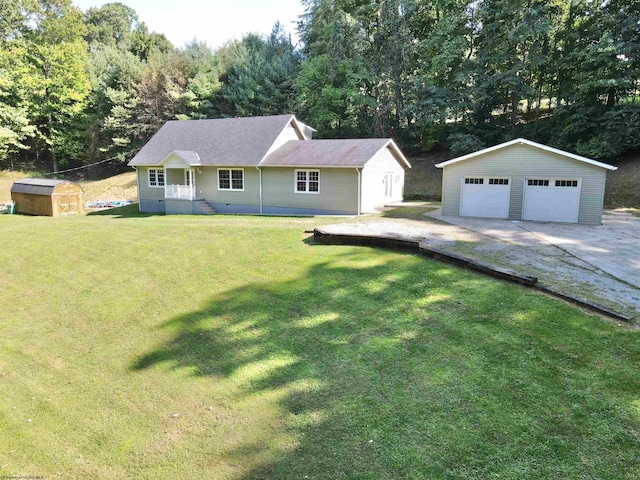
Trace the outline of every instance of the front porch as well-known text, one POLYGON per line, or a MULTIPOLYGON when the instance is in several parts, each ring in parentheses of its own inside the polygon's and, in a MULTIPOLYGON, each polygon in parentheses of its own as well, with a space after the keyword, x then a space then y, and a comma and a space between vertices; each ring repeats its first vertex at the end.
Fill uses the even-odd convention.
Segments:
POLYGON ((195 174, 194 169, 190 168, 179 168, 165 167, 166 177, 164 192, 165 199, 194 200, 196 197, 195 174))
POLYGON ((166 184, 165 187, 165 199, 171 199, 194 200, 195 196, 196 193, 194 185, 166 184))

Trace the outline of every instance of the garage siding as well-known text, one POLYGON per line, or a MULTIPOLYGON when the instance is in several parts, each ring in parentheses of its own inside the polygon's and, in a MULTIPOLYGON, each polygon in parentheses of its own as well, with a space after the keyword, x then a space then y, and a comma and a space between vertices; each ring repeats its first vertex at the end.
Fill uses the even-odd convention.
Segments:
POLYGON ((602 168, 526 145, 514 145, 453 164, 444 167, 443 182, 443 215, 460 216, 460 206, 461 178, 471 176, 511 177, 511 199, 509 213, 509 220, 520 220, 522 214, 524 182, 526 177, 553 178, 582 178, 582 188, 580 202, 580 211, 578 223, 598 225, 601 223, 606 171, 602 168))

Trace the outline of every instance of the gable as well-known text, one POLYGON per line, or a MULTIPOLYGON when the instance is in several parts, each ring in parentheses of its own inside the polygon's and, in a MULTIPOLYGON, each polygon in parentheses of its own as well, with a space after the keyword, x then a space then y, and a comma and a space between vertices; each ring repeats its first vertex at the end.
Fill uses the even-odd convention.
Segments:
POLYGON ((273 116, 203 120, 168 121, 160 129, 143 147, 137 155, 129 162, 129 166, 158 166, 170 153, 183 151, 196 152, 200 160, 200 165, 235 165, 254 166, 259 164, 274 143, 295 119, 293 115, 273 116))
POLYGON ((599 175, 603 173, 603 168, 548 151, 541 150, 528 145, 512 145, 501 149, 477 155, 462 162, 455 162, 446 166, 448 175, 462 174, 467 175, 505 175, 509 176, 530 175, 542 175, 546 176, 553 175, 583 175, 589 172, 599 175))
POLYGON ((265 157, 269 155, 281 147, 285 144, 290 141, 307 140, 306 136, 299 126, 295 119, 292 119, 290 123, 285 127, 273 143, 267 152, 265 157))
POLYGON ((521 138, 514 140, 456 158, 434 165, 438 168, 443 168, 451 165, 476 159, 488 158, 487 155, 495 155, 505 150, 512 151, 515 149, 533 149, 541 158, 554 158, 559 161, 564 160, 570 160, 610 170, 616 170, 617 167, 551 147, 525 139, 521 138))
POLYGON ((196 165, 200 165, 198 153, 190 151, 172 151, 158 164, 167 168, 185 168, 196 165))

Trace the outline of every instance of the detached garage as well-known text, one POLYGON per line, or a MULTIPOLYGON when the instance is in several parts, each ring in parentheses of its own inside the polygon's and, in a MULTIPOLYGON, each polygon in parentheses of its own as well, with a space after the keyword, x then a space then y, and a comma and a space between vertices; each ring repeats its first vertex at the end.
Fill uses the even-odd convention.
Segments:
POLYGON ((69 181, 49 179, 25 178, 15 182, 11 189, 11 195, 18 213, 47 216, 61 216, 84 213, 84 192, 78 184, 69 181))
POLYGON ((601 225, 606 175, 606 170, 616 170, 616 167, 524 139, 518 139, 435 165, 443 170, 442 215, 560 222, 601 225))

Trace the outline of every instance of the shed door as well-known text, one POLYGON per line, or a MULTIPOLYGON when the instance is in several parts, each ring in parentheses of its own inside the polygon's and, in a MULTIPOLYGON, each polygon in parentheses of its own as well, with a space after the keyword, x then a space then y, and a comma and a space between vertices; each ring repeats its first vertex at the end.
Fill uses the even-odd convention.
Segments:
POLYGON ((460 209, 460 215, 464 216, 498 218, 508 218, 509 214, 511 178, 501 177, 466 177, 462 179, 460 209))
POLYGON ((75 193, 66 194, 60 195, 59 200, 60 200, 59 207, 59 214, 62 216, 76 214, 80 213, 79 206, 79 194, 75 193))
POLYGON ((581 179, 525 178, 522 220, 529 220, 578 223, 581 187, 581 179))

